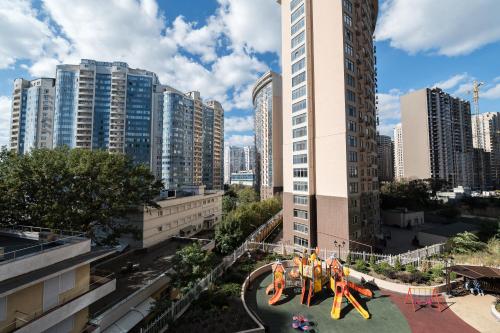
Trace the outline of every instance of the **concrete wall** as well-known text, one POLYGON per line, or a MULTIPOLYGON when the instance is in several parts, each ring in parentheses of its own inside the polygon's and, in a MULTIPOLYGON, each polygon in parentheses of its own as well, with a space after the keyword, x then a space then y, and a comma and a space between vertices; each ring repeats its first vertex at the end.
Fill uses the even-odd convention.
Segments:
POLYGON ((204 222, 210 220, 213 225, 221 221, 222 213, 222 200, 223 192, 216 192, 218 193, 185 197, 176 199, 171 199, 158 202, 161 208, 148 208, 140 215, 130 215, 128 223, 139 229, 142 234, 142 248, 150 247, 166 240, 174 236, 179 236, 182 229, 191 226, 197 231, 201 230, 207 227, 208 222, 204 222))
MULTIPOLYGON (((0 333, 10 332, 17 326, 15 325, 4 327, 10 323, 17 322, 18 327, 38 316, 42 315, 43 311, 43 299, 44 281, 23 289, 21 289, 7 296, 7 315, 5 321, 0 322, 0 333)), ((89 290, 90 272, 90 265, 87 264, 80 267, 75 268, 75 280, 73 288, 63 293, 59 294, 59 304, 63 304, 72 300, 85 293, 89 290)), ((47 276, 48 279, 53 276, 47 276)), ((80 330, 84 327, 80 326, 80 330)), ((88 320, 85 317, 85 322, 88 320)), ((59 319, 66 319, 57 317, 59 319)))
POLYGON ((398 226, 402 228, 406 228, 408 224, 414 226, 424 224, 424 211, 418 212, 408 212, 392 211, 382 211, 381 213, 382 219, 384 224, 398 226))
POLYGON ((90 239, 86 239, 75 243, 70 243, 54 248, 50 248, 44 251, 31 254, 18 259, 14 259, 9 261, 3 262, 0 266, 0 275, 3 281, 4 280, 39 269, 70 258, 89 252, 91 243, 90 239))
POLYGON ((445 243, 448 239, 447 237, 433 234, 427 233, 420 231, 417 236, 420 244, 422 246, 429 246, 434 244, 445 243))

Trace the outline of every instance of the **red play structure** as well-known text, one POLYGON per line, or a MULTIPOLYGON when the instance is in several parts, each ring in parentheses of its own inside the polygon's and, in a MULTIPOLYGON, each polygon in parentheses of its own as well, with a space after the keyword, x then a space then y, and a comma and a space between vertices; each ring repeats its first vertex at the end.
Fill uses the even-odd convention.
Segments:
POLYGON ((404 301, 405 304, 412 304, 415 311, 427 306, 433 307, 433 305, 437 305, 437 309, 442 312, 441 305, 439 298, 439 294, 435 288, 429 287, 409 287, 407 294, 404 301))

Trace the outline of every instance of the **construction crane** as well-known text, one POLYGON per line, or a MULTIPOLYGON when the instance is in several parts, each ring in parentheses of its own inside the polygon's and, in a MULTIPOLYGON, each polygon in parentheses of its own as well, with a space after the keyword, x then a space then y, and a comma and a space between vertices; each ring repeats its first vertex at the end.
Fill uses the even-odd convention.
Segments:
POLYGON ((480 142, 481 134, 479 118, 480 113, 479 108, 479 93, 480 89, 478 89, 486 83, 482 82, 478 82, 476 79, 473 82, 473 91, 472 89, 474 108, 474 115, 476 116, 475 127, 475 131, 477 143, 477 148, 483 148, 484 150, 484 144, 481 139, 481 141, 480 142))

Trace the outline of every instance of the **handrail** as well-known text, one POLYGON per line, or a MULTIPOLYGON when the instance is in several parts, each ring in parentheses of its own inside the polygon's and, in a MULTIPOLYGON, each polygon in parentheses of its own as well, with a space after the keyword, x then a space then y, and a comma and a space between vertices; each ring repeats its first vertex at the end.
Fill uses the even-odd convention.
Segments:
MULTIPOLYGON (((60 243, 59 246, 62 246, 71 243, 76 242, 76 240, 81 241, 88 239, 80 236, 68 236, 70 237, 61 238, 53 241, 45 242, 23 248, 16 250, 2 253, 4 254, 0 258, 0 265, 5 263, 8 261, 18 259, 30 255, 38 253, 42 253, 49 249, 44 249, 44 245, 46 247, 51 244, 60 243), (31 252, 29 251, 36 248, 40 248, 40 251, 31 252), (24 251, 24 252, 29 252, 24 255, 18 256, 17 254, 24 251)), ((56 247, 49 247, 50 250, 56 247)))
POLYGON ((58 302, 60 303, 47 311, 43 311, 43 308, 38 309, 33 312, 29 314, 23 313, 16 310, 26 316, 22 318, 16 316, 12 322, 4 327, 0 328, 0 332, 4 330, 10 326, 17 323, 17 320, 23 321, 25 323, 23 325, 36 320, 44 316, 49 313, 54 311, 62 307, 72 301, 81 297, 113 280, 115 273, 111 273, 103 277, 99 276, 99 279, 93 282, 87 286, 80 288, 72 292, 73 295, 78 292, 83 291, 82 293, 75 296, 71 298, 67 299, 62 298, 62 301, 58 302))

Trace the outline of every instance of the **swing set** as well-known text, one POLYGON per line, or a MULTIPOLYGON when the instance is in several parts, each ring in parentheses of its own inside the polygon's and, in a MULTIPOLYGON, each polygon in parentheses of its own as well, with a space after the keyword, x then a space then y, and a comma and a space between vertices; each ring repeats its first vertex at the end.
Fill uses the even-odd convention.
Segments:
POLYGON ((439 300, 439 294, 436 288, 430 287, 409 287, 407 294, 404 301, 404 304, 412 304, 415 312, 423 307, 431 306, 431 308, 436 307, 441 312, 443 311, 441 303, 439 300))

